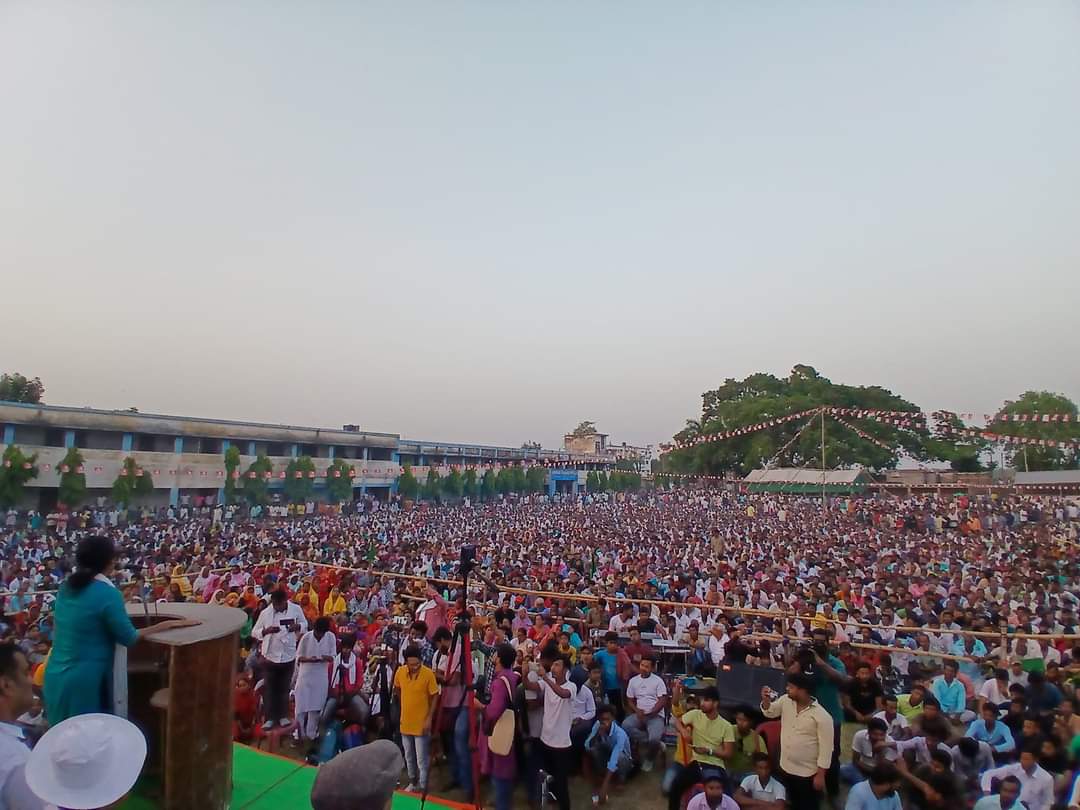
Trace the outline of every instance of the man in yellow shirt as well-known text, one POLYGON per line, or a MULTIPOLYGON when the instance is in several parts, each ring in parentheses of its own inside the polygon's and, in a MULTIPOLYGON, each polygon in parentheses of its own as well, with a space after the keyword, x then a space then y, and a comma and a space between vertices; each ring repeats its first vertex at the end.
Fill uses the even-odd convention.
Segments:
POLYGON ((431 731, 435 698, 439 690, 434 672, 422 664, 419 646, 411 645, 404 650, 405 665, 398 668, 394 676, 393 689, 401 707, 400 730, 410 782, 407 792, 423 792, 427 787, 431 731))
POLYGON ((692 760, 674 779, 668 794, 669 810, 679 810, 682 794, 688 788, 700 781, 708 771, 724 771, 724 760, 732 758, 735 748, 735 728, 719 714, 719 693, 715 686, 705 687, 700 696, 701 709, 693 709, 676 718, 676 729, 690 749, 692 760))

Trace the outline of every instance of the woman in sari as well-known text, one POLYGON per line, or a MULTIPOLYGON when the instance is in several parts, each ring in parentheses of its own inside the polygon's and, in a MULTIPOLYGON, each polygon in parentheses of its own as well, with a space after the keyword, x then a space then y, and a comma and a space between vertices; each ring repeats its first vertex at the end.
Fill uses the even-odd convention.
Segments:
POLYGON ((202 593, 203 601, 209 603, 213 601, 220 587, 222 580, 221 575, 213 572, 208 572, 207 576, 202 588, 202 593))
POLYGON ((192 585, 186 574, 186 569, 182 564, 178 564, 173 567, 171 574, 171 584, 178 584, 181 593, 185 601, 190 599, 192 595, 192 585))
POLYGON ((313 603, 309 593, 302 592, 299 600, 299 604, 306 620, 309 622, 309 626, 313 626, 314 621, 318 618, 319 614, 317 607, 313 603))

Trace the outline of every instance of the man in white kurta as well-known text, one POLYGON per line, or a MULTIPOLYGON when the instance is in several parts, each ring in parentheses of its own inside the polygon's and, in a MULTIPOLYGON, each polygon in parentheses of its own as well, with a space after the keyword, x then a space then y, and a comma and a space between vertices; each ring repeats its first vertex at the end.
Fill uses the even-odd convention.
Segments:
POLYGON ((329 666, 337 653, 337 640, 335 635, 329 632, 329 618, 321 617, 315 621, 313 629, 302 636, 297 649, 298 672, 295 687, 295 708, 297 722, 301 736, 308 741, 318 738, 319 719, 327 700, 330 674, 329 666))

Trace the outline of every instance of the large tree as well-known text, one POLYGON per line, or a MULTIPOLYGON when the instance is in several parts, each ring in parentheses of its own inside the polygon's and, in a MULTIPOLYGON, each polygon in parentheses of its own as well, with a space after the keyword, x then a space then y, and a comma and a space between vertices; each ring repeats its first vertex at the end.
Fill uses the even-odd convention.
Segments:
POLYGON ((226 450, 224 454, 225 479, 224 490, 224 498, 226 503, 233 503, 236 499, 238 473, 237 473, 241 460, 239 448, 234 445, 230 445, 226 450))
POLYGON ((526 490, 534 494, 541 493, 546 489, 547 473, 544 467, 537 465, 531 465, 526 473, 526 490))
POLYGON ((247 469, 243 477, 245 499, 252 505, 264 505, 269 502, 269 489, 268 476, 273 470, 273 464, 266 455, 260 454, 247 469))
POLYGON ((596 429, 595 422, 591 421, 582 421, 571 433, 571 435, 577 438, 586 437, 596 433, 596 429))
POLYGON ((403 499, 411 500, 415 500, 419 491, 419 484, 412 470, 411 465, 405 465, 403 471, 398 479, 398 491, 403 499))
MULTIPOLYGON (((779 455, 777 463, 789 466, 820 466, 822 433, 820 416, 806 418, 777 424, 767 429, 717 441, 689 444, 697 439, 824 406, 855 409, 918 412, 917 406, 881 386, 853 386, 838 384, 820 375, 812 366, 796 365, 785 379, 765 373, 753 374, 742 380, 728 379, 720 387, 702 394, 702 414, 674 437, 677 443, 691 446, 671 452, 665 458, 667 471, 679 473, 714 474, 730 471, 742 475, 779 455), (795 439, 801 428, 807 428, 795 439)), ((849 416, 841 417, 846 425, 826 415, 825 422, 826 463, 830 468, 856 466, 878 469, 894 468, 905 453, 921 460, 930 458, 925 443, 929 436, 924 423, 913 420, 909 426, 901 427, 849 416)))
POLYGON ((18 372, 0 374, 0 401, 4 401, 24 403, 40 403, 45 390, 40 378, 35 377, 30 379, 18 372))
POLYGON ((480 483, 474 467, 468 467, 463 476, 463 490, 465 495, 471 499, 478 500, 480 495, 480 483))
POLYGON ((464 483, 461 474, 455 466, 443 480, 442 485, 442 490, 445 496, 449 499, 456 500, 461 498, 464 493, 464 483))
POLYGON ((353 480, 348 474, 354 470, 345 460, 339 458, 334 460, 327 470, 327 491, 329 499, 333 502, 340 503, 351 499, 353 488, 353 480))
POLYGON ((113 483, 111 493, 113 502, 124 507, 130 505, 136 496, 145 497, 153 492, 153 480, 150 472, 139 468, 134 458, 129 456, 125 458, 120 472, 113 483))
POLYGON ((424 499, 433 501, 438 500, 441 490, 441 477, 434 466, 429 466, 427 475, 423 489, 422 496, 424 499))
MULTIPOLYGON (((998 415, 1028 415, 1028 421, 994 421, 988 429, 997 434, 1025 438, 1033 441, 1080 442, 1080 426, 1077 422, 1078 409, 1076 404, 1065 395, 1043 391, 1027 391, 1014 401, 1006 401, 998 415), (1069 415, 1069 421, 1053 420, 1053 415, 1069 415), (1039 414, 1039 421, 1034 420, 1034 414, 1039 414), (1043 421, 1044 413, 1048 418, 1043 421)), ((1080 464, 1080 450, 1070 445, 1057 447, 1029 442, 1025 444, 1007 444, 1006 449, 1010 456, 1012 466, 1021 471, 1076 469, 1080 464)))
POLYGON ((287 499, 293 503, 303 503, 310 499, 314 486, 315 465, 310 457, 305 455, 292 459, 286 467, 286 476, 284 486, 284 492, 287 499))
POLYGON ((86 495, 86 480, 83 466, 84 458, 77 448, 71 447, 59 464, 60 478, 58 489, 58 502, 70 508, 76 507, 82 503, 86 495))
POLYGON ((19 503, 25 484, 38 475, 38 469, 36 465, 37 454, 26 456, 17 445, 12 444, 5 448, 0 465, 0 506, 11 507, 19 503))
POLYGON ((496 474, 492 469, 487 469, 482 477, 480 494, 483 500, 489 500, 494 497, 498 490, 496 479, 496 474))

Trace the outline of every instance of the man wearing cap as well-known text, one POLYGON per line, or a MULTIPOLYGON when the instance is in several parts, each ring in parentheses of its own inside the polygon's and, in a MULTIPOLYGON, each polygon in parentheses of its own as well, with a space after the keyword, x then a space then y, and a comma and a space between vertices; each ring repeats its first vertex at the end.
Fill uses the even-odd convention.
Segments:
POLYGON ((313 810, 354 810, 359 807, 368 810, 388 810, 403 766, 402 755, 394 743, 388 740, 378 740, 371 743, 344 751, 319 768, 312 789, 310 799, 313 810))
POLYGON ((787 789, 791 810, 818 810, 820 796, 825 787, 825 777, 832 759, 834 729, 831 715, 810 695, 815 683, 813 677, 803 672, 791 672, 787 678, 787 693, 773 702, 771 690, 766 687, 762 690, 761 711, 768 718, 781 718, 780 764, 782 781, 787 789))

